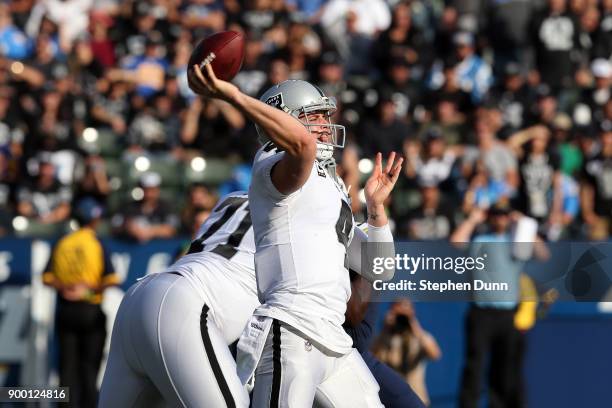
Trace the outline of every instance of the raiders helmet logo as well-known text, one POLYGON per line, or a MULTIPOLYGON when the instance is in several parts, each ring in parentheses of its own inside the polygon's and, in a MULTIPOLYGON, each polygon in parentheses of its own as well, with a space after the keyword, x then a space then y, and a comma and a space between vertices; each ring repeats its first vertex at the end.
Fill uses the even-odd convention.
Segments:
POLYGON ((274 95, 266 99, 265 103, 278 109, 283 110, 284 105, 283 102, 282 94, 278 94, 274 95))

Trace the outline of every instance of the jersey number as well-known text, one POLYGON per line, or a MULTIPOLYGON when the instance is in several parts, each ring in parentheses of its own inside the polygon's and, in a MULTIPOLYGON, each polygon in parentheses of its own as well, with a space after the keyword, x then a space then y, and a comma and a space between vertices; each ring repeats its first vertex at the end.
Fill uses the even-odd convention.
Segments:
MULTIPOLYGON (((220 212, 225 210, 222 216, 216 221, 197 239, 192 242, 187 253, 188 254, 204 251, 204 242, 218 231, 235 213, 244 203, 248 199, 243 197, 228 197, 214 212, 220 212)), ((211 252, 215 253, 229 259, 237 252, 236 247, 238 247, 252 223, 248 206, 247 205, 245 215, 238 227, 228 238, 227 243, 217 245, 211 252)))
POLYGON ((341 199, 341 208, 340 212, 339 217, 335 226, 338 239, 338 241, 342 244, 347 248, 348 247, 349 239, 350 234, 353 228, 353 222, 352 211, 348 203, 341 199))

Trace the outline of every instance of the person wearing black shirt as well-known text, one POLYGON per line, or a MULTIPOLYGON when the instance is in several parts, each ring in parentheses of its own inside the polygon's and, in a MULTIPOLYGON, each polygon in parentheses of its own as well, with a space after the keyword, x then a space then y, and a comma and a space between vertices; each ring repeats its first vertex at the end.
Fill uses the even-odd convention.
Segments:
POLYGON ((381 73, 385 72, 393 60, 401 57, 411 64, 417 64, 421 66, 427 66, 433 54, 428 48, 426 40, 422 33, 412 24, 412 16, 411 5, 406 2, 399 2, 393 10, 391 26, 386 30, 382 32, 372 47, 373 58, 377 68, 381 73))
POLYGON ((111 190, 104 160, 101 156, 90 155, 85 160, 85 172, 83 177, 79 182, 76 188, 75 197, 75 203, 87 198, 93 199, 104 208, 108 196, 111 190))
POLYGON ((605 108, 607 103, 612 100, 612 64, 609 60, 602 58, 598 58, 593 61, 590 68, 594 78, 594 86, 583 91, 579 103, 575 106, 574 111, 575 115, 582 110, 590 112, 591 118, 598 123, 605 119, 605 108))
POLYGON ((440 190, 436 184, 422 179, 420 182, 422 202, 420 206, 408 213, 406 217, 398 223, 400 236, 405 236, 412 240, 431 241, 447 239, 455 228, 452 208, 446 205, 441 196, 440 190))
POLYGON ((128 237, 136 240, 141 243, 158 238, 170 238, 175 235, 179 224, 179 219, 171 210, 170 205, 160 198, 160 190, 161 178, 157 173, 149 172, 142 175, 139 184, 143 191, 143 198, 139 201, 133 202, 128 205, 123 213, 114 217, 113 224, 117 227, 123 227, 123 231, 128 237))
POLYGON ((525 117, 533 101, 534 97, 533 93, 527 85, 519 64, 515 62, 510 62, 504 68, 504 76, 500 84, 491 90, 489 98, 500 109, 503 120, 503 126, 500 132, 500 138, 505 139, 513 133, 523 128, 525 117))
POLYGON ((550 133, 544 128, 539 132, 535 132, 535 136, 527 143, 524 154, 519 162, 520 183, 518 201, 519 211, 542 222, 546 221, 552 214, 554 210, 553 201, 555 193, 560 186, 560 159, 558 153, 549 146, 550 133))
POLYGON ((17 210, 20 215, 37 221, 46 224, 58 223, 66 220, 70 214, 72 193, 69 187, 62 186, 56 178, 56 169, 54 165, 51 161, 50 155, 46 153, 40 153, 38 175, 34 182, 26 183, 19 188, 17 192, 17 210))
POLYGON ((378 87, 380 94, 390 95, 395 104, 397 118, 405 118, 414 117, 418 120, 417 116, 423 116, 417 112, 423 110, 418 108, 420 105, 420 88, 417 82, 411 78, 413 67, 404 57, 397 57, 390 60, 384 79, 378 87))
POLYGON ((548 7, 535 15, 530 28, 531 41, 535 51, 536 67, 539 72, 542 81, 555 89, 569 85, 573 82, 573 76, 575 69, 572 52, 579 47, 579 29, 574 17, 567 10, 566 0, 548 0, 548 7))
POLYGON ((601 151, 591 158, 586 161, 582 172, 580 197, 582 210, 582 216, 584 220, 590 228, 589 235, 591 239, 607 239, 612 231, 612 123, 607 121, 602 123, 600 135, 601 145, 601 151))
POLYGON ((250 127, 245 127, 245 120, 241 113, 230 105, 224 102, 216 100, 203 100, 198 98, 194 100, 188 109, 181 129, 181 143, 184 148, 197 150, 213 157, 225 157, 239 139, 244 144, 245 139, 237 137, 240 130, 249 131, 250 127))
POLYGON ((403 140, 409 135, 410 129, 409 125, 396 116, 396 104, 390 94, 384 92, 379 95, 379 99, 376 118, 370 120, 366 120, 360 133, 361 135, 360 146, 361 144, 365 156, 371 155, 380 152, 384 155, 388 155, 391 151, 397 151, 401 149, 403 140))

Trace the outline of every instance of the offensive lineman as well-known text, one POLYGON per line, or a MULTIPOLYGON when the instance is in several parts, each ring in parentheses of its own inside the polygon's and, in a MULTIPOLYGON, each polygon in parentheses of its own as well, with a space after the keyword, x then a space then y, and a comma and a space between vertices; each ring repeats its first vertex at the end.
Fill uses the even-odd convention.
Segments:
MULTIPOLYGON (((196 65, 190 75, 190 83, 193 90, 206 96, 225 100, 239 109, 256 123, 260 137, 270 140, 256 155, 249 196, 256 246, 255 262, 259 297, 264 303, 257 308, 238 345, 238 372, 244 384, 255 375, 253 407, 311 407, 314 400, 325 407, 380 407, 378 385, 342 327, 350 289, 349 275, 345 259, 353 231, 353 219, 346 190, 326 168, 333 163, 333 147, 343 147, 344 127, 331 124, 330 116, 335 109, 334 103, 317 88, 305 81, 286 81, 268 90, 261 99, 266 102, 257 104, 231 84, 216 77, 209 63, 204 68, 204 74, 196 65)), ((391 235, 383 206, 400 173, 402 158, 396 164, 393 152, 383 173, 381 154, 376 157, 377 177, 371 178, 365 189, 368 205, 369 242, 388 242, 391 235)))
POLYGON ((237 377, 235 361, 227 346, 237 340, 254 309, 258 304, 253 261, 254 253, 253 236, 246 192, 235 192, 222 198, 198 231, 198 239, 192 242, 188 253, 162 273, 150 275, 136 282, 124 296, 114 324, 108 361, 100 392, 99 408, 145 407, 161 405, 191 407, 249 407, 249 396, 237 377))

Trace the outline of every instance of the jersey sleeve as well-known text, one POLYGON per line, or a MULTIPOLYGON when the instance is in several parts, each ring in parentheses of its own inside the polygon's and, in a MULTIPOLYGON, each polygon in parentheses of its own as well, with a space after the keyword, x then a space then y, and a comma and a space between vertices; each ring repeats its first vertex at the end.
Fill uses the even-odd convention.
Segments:
POLYGON ((395 249, 392 235, 386 229, 388 226, 377 228, 364 223, 354 227, 354 234, 347 250, 349 269, 353 270, 358 273, 368 281, 373 283, 375 280, 390 281, 393 277, 396 270, 385 270, 381 273, 375 273, 372 268, 362 265, 363 251, 367 251, 367 259, 373 259, 374 257, 391 258, 395 258, 395 249), (373 235, 366 232, 373 229, 377 230, 373 235), (361 245, 364 243, 368 244, 365 248, 361 245))
POLYGON ((283 200, 297 193, 297 191, 287 195, 280 192, 274 185, 271 178, 271 172, 275 165, 284 157, 285 153, 283 151, 278 153, 269 155, 257 159, 253 167, 252 182, 251 189, 256 188, 274 200, 279 201, 283 200))

